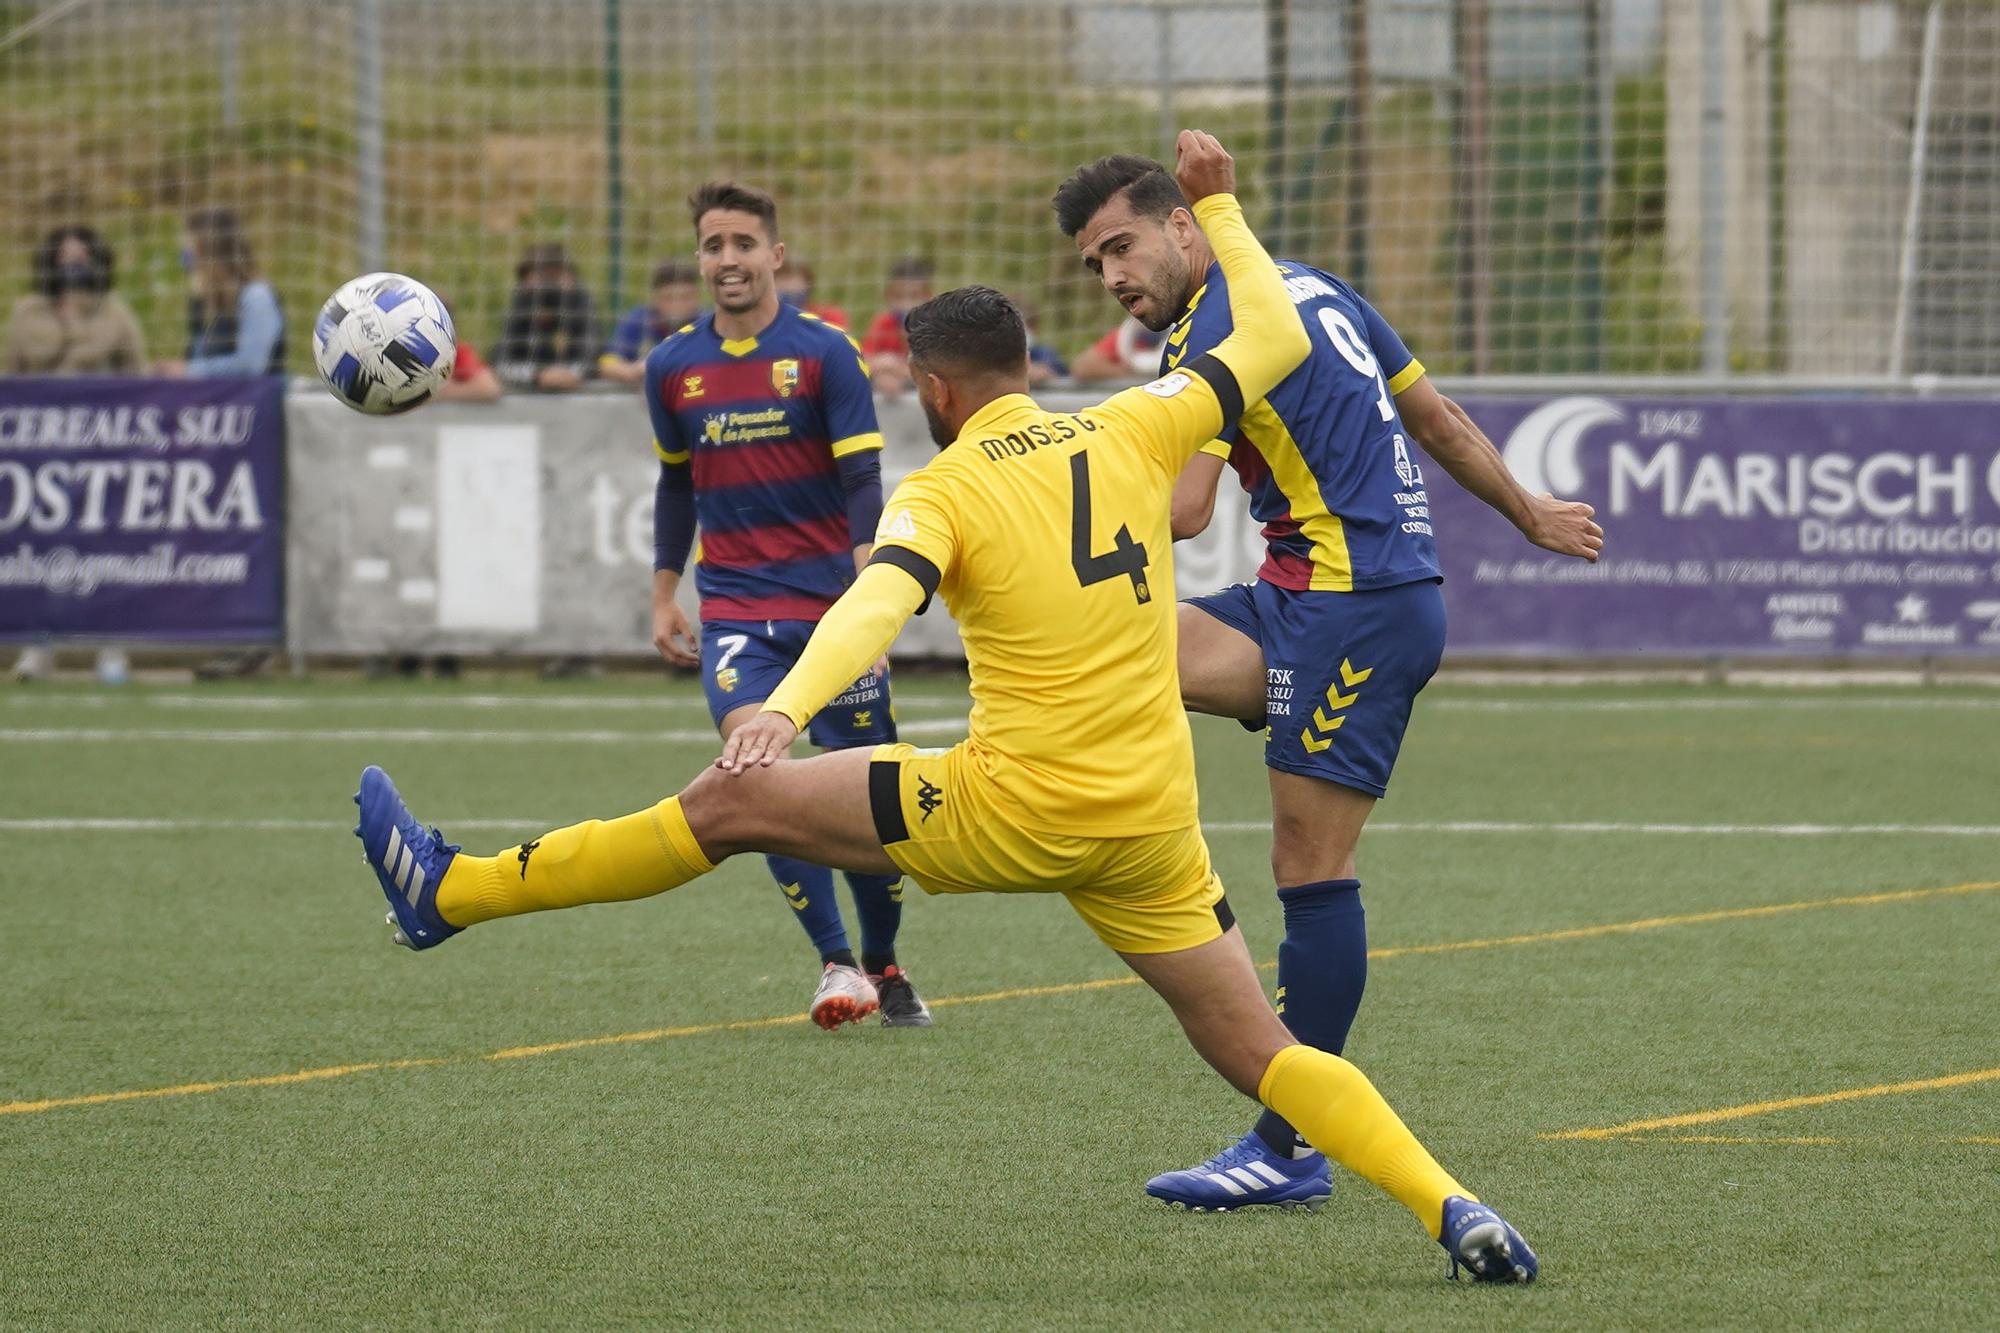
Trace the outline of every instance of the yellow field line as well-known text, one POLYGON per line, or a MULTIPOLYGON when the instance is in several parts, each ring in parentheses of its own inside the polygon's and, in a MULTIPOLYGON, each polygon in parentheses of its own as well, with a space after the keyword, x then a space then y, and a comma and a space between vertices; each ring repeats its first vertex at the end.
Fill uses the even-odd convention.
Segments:
POLYGON ((1616 1141, 1636 1143, 1746 1146, 1759 1145, 1792 1146, 1895 1146, 1913 1144, 1928 1146, 2000 1146, 2000 1138, 1976 1136, 1911 1138, 1832 1136, 1744 1136, 1689 1134, 1636 1134, 1621 1137, 1616 1141))
POLYGON ((1834 1092, 1797 1096, 1637 1121, 1601 1128, 1587 1128, 1541 1134, 1540 1138, 1559 1140, 1596 1140, 1626 1138, 1655 1130, 1687 1127, 1749 1118, 1784 1111, 1864 1099, 1946 1089, 2000 1080, 2000 1067, 1933 1078, 1839 1090, 1834 1092))
MULTIPOLYGON (((1813 909, 1887 904, 2000 889, 2000 880, 1662 917, 1545 932, 1370 950, 1369 959, 1374 960, 1575 940, 1677 926, 1757 918, 1813 909)), ((435 1057, 361 1063, 304 1070, 290 1073, 0 1104, 0 1116, 37 1113, 117 1102, 185 1096, 334 1079, 369 1072, 456 1063, 469 1057, 435 1057)), ((800 1014, 775 1017, 652 1029, 501 1049, 472 1058, 491 1061, 521 1059, 595 1047, 640 1043, 803 1024, 807 1019, 800 1014)), ((1125 976, 1011 989, 930 1000, 933 1008, 1070 994, 1137 985, 1137 976, 1125 976)), ((1604 1131, 1572 1131, 1556 1137, 1610 1137, 1627 1131, 1627 1126, 1604 1131)))
POLYGON ((1370 959, 1497 948, 1524 944, 1569 941, 1678 926, 1761 918, 1825 908, 1882 905, 1938 897, 2000 890, 2000 881, 1996 881, 1812 900, 1653 918, 1533 934, 1371 950, 1370 959))

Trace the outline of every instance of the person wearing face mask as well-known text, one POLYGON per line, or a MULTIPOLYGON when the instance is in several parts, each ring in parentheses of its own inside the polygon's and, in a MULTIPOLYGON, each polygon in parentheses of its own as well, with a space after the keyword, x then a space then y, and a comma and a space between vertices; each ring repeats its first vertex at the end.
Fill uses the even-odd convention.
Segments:
POLYGON ((876 315, 861 341, 862 351, 867 360, 875 392, 893 399, 912 384, 908 363, 908 345, 904 329, 908 311, 932 297, 932 267, 927 259, 905 258, 892 265, 885 294, 886 308, 876 315))
POLYGON ((5 372, 13 375, 141 374, 147 361, 142 330, 130 308, 112 291, 115 263, 111 246, 90 227, 71 225, 51 231, 31 257, 31 292, 16 304, 6 327, 5 372))
MULTIPOLYGON (((115 267, 113 249, 96 231, 75 224, 51 231, 31 257, 31 292, 17 303, 6 326, 4 368, 11 375, 142 374, 147 360, 143 334, 135 315, 112 290, 115 267)), ((47 678, 56 666, 53 646, 42 643, 24 646, 11 671, 16 680, 25 682, 47 678)), ((120 683, 128 673, 127 655, 120 649, 103 649, 97 656, 98 675, 106 683, 120 683)))
POLYGON ((579 388, 591 374, 598 354, 597 313, 575 264, 559 242, 529 245, 516 266, 516 283, 504 321, 495 367, 503 383, 514 388, 566 391, 579 388))
POLYGON ((163 361, 154 368, 162 375, 202 378, 282 374, 286 352, 284 316, 274 287, 259 276, 244 226, 235 211, 221 206, 200 209, 189 215, 182 262, 190 274, 189 335, 185 361, 163 361))

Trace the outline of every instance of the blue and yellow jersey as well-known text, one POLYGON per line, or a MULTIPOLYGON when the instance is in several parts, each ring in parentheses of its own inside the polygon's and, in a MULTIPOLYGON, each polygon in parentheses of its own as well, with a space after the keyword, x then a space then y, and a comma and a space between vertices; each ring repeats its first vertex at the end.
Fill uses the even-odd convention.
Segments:
MULTIPOLYGON (((1387 322, 1352 288, 1335 276, 1290 260, 1276 265, 1314 347, 1310 356, 1263 400, 1246 409, 1236 430, 1206 450, 1227 459, 1250 496, 1252 514, 1263 524, 1268 556, 1257 577, 1276 586, 1296 590, 1358 591, 1440 578, 1424 481, 1393 399, 1425 372, 1387 322)), ((1213 265, 1187 311, 1169 332, 1162 354, 1163 373, 1216 347, 1232 330, 1226 282, 1219 265, 1213 265)))
POLYGON ((774 321, 753 339, 722 339, 709 312, 656 346, 646 360, 645 390, 659 457, 664 465, 690 467, 696 517, 702 535, 695 577, 704 620, 818 620, 855 577, 846 495, 837 459, 882 448, 866 366, 847 334, 785 304, 774 321))

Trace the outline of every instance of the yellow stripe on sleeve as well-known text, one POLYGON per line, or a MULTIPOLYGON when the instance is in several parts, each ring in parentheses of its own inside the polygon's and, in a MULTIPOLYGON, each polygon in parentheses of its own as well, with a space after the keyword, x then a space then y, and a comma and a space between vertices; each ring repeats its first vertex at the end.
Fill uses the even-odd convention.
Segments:
POLYGON ((689 463, 690 459, 690 451, 686 450, 674 451, 667 451, 656 438, 652 443, 656 453, 662 462, 676 465, 689 463))
POLYGON ((881 450, 884 446, 883 436, 878 432, 850 436, 834 442, 831 447, 832 456, 837 459, 868 450, 881 450))
POLYGON ((1228 442, 1217 439, 1203 445, 1198 452, 1212 456, 1226 461, 1232 456, 1233 446, 1228 442))
POLYGON ((1408 365, 1389 380, 1389 391, 1393 395, 1402 393, 1425 374, 1425 369, 1419 360, 1412 359, 1408 365))

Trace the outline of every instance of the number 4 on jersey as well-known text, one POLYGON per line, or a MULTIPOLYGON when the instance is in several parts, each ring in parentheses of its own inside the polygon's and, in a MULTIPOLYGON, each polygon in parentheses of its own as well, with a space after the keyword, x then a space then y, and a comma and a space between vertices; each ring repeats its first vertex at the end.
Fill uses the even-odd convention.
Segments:
POLYGON ((1128 526, 1121 523, 1115 535, 1113 550, 1102 554, 1093 554, 1091 550, 1092 506, 1087 450, 1080 450, 1070 458, 1073 486, 1072 534, 1072 564, 1082 587, 1088 587, 1124 574, 1131 579, 1137 602, 1144 605, 1152 599, 1146 578, 1148 553, 1144 544, 1133 540, 1128 526))

